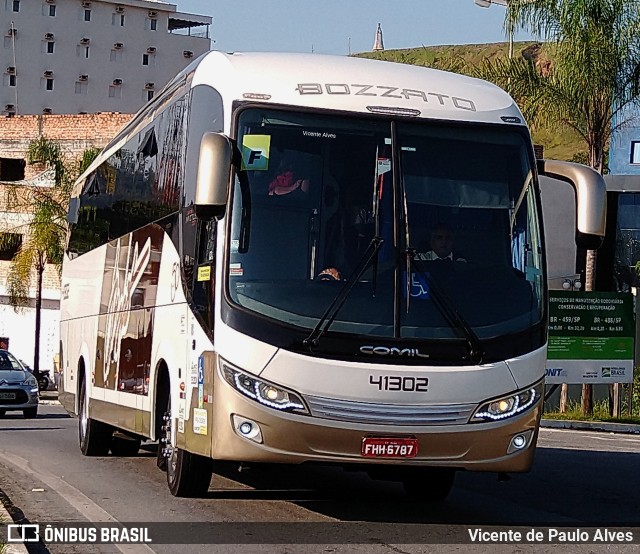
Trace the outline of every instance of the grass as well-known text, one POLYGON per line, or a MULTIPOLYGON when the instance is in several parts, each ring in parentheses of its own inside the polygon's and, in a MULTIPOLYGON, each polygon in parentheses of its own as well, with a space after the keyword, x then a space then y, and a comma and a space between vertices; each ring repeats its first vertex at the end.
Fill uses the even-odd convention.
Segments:
MULTIPOLYGON (((472 67, 480 67, 486 61, 508 57, 508 43, 492 43, 487 44, 452 45, 448 46, 424 46, 416 48, 358 53, 357 57, 376 59, 452 71, 464 74, 472 74, 472 67)), ((531 128, 533 142, 544 146, 544 158, 571 161, 579 161, 586 157, 586 146, 581 138, 572 129, 554 127, 531 128)), ((515 42, 514 47, 514 55, 519 56, 521 52, 534 44, 533 42, 515 42)))
MULTIPOLYGON (((570 402, 565 413, 561 413, 556 411, 546 411, 543 415, 544 419, 572 420, 598 422, 635 424, 640 425, 640 415, 635 415, 638 410, 637 405, 633 415, 614 418, 609 415, 608 401, 604 400, 603 401, 595 402, 592 416, 583 416, 580 402, 570 402)), ((627 411, 623 409, 623 414, 627 411)))

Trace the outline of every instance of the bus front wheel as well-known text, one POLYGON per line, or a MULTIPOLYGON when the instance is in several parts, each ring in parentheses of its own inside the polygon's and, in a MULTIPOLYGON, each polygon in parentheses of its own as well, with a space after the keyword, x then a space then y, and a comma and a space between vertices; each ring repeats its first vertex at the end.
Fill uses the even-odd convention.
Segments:
POLYGON ((78 417, 79 421, 79 441, 82 454, 86 456, 106 456, 109 452, 113 430, 109 425, 89 418, 88 398, 84 381, 80 386, 79 409, 78 417))
POLYGON ((213 461, 209 458, 191 453, 174 446, 172 452, 167 462, 167 481, 170 492, 173 496, 182 497, 195 497, 204 496, 208 490, 211 481, 213 470, 213 461))

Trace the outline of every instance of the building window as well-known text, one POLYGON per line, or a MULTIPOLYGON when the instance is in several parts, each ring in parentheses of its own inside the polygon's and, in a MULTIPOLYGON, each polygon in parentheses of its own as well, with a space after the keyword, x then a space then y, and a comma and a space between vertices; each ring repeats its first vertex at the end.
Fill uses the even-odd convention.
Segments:
POLYGON ((5 85, 12 87, 16 87, 16 75, 14 74, 9 74, 5 76, 5 85))
POLYGON ((50 54, 54 53, 55 43, 52 41, 46 43, 47 45, 46 49, 47 48, 46 52, 50 54))
POLYGON ((52 91, 54 88, 54 79, 52 78, 46 78, 45 83, 45 89, 48 91, 52 91))
POLYGON ((147 95, 147 101, 149 101, 153 99, 154 95, 154 91, 152 90, 148 90, 146 91, 147 95))
POLYGON ((631 144, 631 154, 630 163, 633 164, 640 164, 640 141, 632 141, 631 144))
POLYGON ((113 62, 121 62, 122 60, 122 50, 120 49, 115 49, 115 48, 110 50, 110 61, 113 62))
POLYGON ((20 10, 20 0, 13 0, 12 4, 12 8, 13 12, 19 12, 20 10))
POLYGON ((84 21, 87 22, 91 21, 91 9, 85 9, 84 12, 84 21))
POLYGON ((157 19, 153 18, 154 19, 146 18, 145 21, 145 29, 147 30, 156 31, 157 29, 157 19))
POLYGON ((77 57, 79 57, 88 59, 90 56, 90 46, 86 45, 78 45, 76 50, 77 54, 77 57))
POLYGON ((56 15, 56 5, 54 4, 50 5, 49 6, 48 15, 52 17, 55 17, 56 15))
POLYGON ((17 253, 22 243, 22 234, 14 233, 0 233, 3 240, 0 240, 0 260, 7 261, 11 261, 17 253))
POLYGON ((119 85, 110 85, 109 88, 109 97, 112 98, 121 98, 122 96, 122 87, 119 85))
MULTIPOLYGON (((17 181, 24 180, 26 163, 24 159, 10 158, 0 158, 0 181, 17 181)), ((15 203, 7 201, 7 204, 12 205, 15 203)))
POLYGON ((123 14, 113 13, 112 16, 112 25, 124 27, 125 25, 125 15, 123 14))
POLYGON ((88 93, 88 83, 86 82, 80 81, 76 81, 75 84, 75 94, 87 95, 88 93))
POLYGON ((142 57, 142 65, 144 66, 148 66, 149 64, 149 55, 145 53, 142 57))

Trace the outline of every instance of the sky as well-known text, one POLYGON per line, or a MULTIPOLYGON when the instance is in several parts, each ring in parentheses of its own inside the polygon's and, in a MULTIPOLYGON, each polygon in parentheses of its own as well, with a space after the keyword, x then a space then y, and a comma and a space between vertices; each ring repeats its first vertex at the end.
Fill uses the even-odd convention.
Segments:
MULTIPOLYGON (((373 47, 377 25, 381 24, 386 50, 425 46, 499 42, 508 40, 504 26, 505 7, 496 5, 484 9, 474 4, 474 0, 219 0, 167 0, 176 5, 179 12, 194 13, 214 17, 211 32, 213 49, 228 52, 237 51, 270 51, 313 52, 323 54, 346 54, 370 51, 373 47)), ((531 40, 527 33, 516 33, 515 40, 531 40)))

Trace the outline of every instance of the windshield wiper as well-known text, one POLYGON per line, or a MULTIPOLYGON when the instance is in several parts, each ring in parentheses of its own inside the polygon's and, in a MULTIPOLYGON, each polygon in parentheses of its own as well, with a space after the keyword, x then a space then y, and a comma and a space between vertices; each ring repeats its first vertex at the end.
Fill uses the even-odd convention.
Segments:
POLYGON ((319 321, 309 335, 303 341, 304 346, 312 347, 317 346, 322 335, 326 332, 333 322, 339 311, 346 301, 351 291, 371 262, 371 260, 376 256, 384 240, 375 235, 360 259, 342 287, 331 303, 321 317, 319 321))
POLYGON ((416 272, 423 276, 429 288, 429 292, 434 303, 449 324, 454 330, 462 332, 469 348, 469 357, 472 362, 476 364, 481 364, 485 355, 485 353, 478 336, 462 315, 455 307, 448 298, 444 292, 439 289, 434 280, 428 272, 424 271, 420 271, 415 262, 414 257, 416 252, 415 249, 408 249, 406 252, 411 261, 412 266, 416 272))

